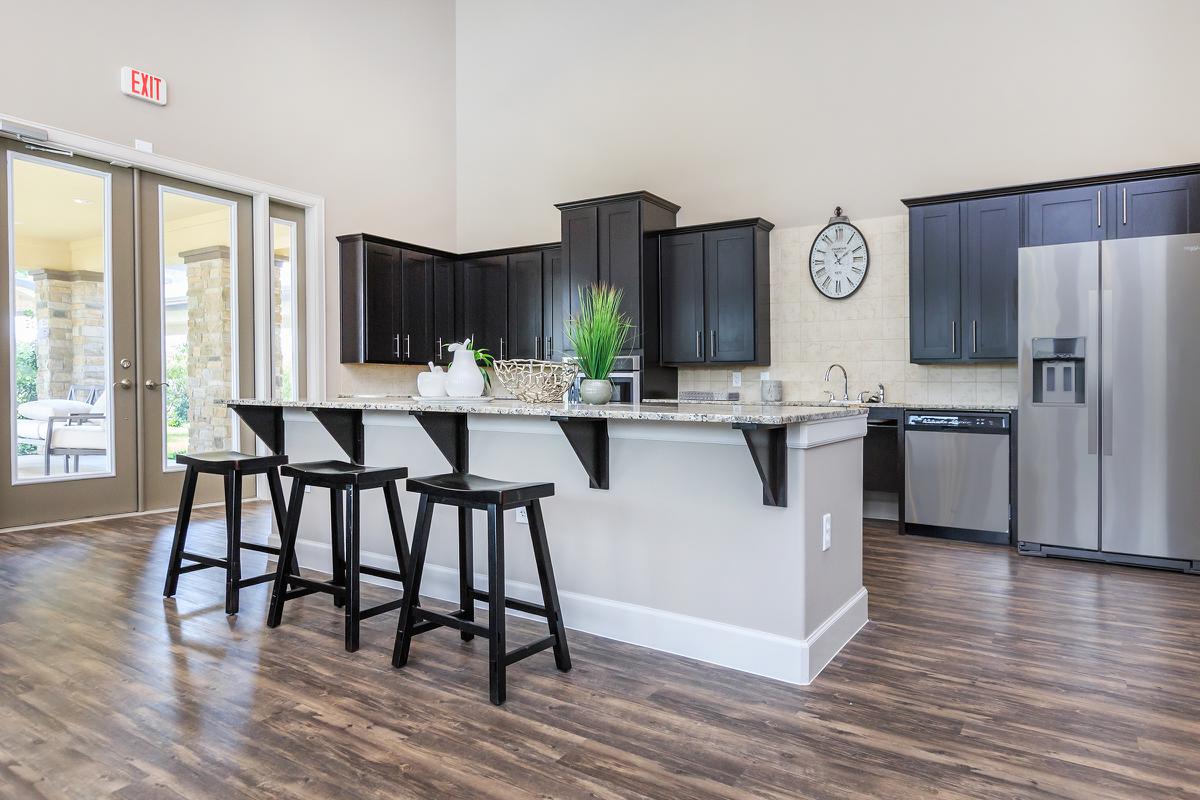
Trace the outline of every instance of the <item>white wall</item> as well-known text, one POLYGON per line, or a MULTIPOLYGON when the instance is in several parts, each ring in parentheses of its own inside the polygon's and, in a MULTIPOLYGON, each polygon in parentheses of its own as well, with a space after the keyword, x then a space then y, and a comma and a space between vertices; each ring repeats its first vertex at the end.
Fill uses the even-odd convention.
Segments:
POLYGON ((54 4, 8 3, 4 11, 4 69, 0 71, 0 112, 126 144, 137 138, 153 142, 158 153, 325 196, 326 203, 328 327, 330 334, 328 381, 331 389, 354 382, 356 373, 337 365, 336 234, 364 230, 449 248, 455 246, 454 6, 442 0, 357 0, 333 4, 324 0, 207 0, 197 3, 170 3, 142 0, 102 3, 89 0, 63 0, 54 4), (120 95, 118 77, 123 64, 162 74, 169 83, 169 106, 158 107, 120 95))
POLYGON ((901 197, 1200 160, 1200 105, 1188 101, 1187 86, 1200 69, 1200 52, 1192 40, 1200 25, 1200 5, 1186 0, 1020 0, 988 3, 941 0, 828 2, 824 0, 568 0, 457 0, 458 239, 464 249, 556 240, 560 234, 552 203, 632 189, 648 189, 682 205, 681 224, 760 215, 785 228, 822 222, 839 203, 856 219, 902 213, 901 197))

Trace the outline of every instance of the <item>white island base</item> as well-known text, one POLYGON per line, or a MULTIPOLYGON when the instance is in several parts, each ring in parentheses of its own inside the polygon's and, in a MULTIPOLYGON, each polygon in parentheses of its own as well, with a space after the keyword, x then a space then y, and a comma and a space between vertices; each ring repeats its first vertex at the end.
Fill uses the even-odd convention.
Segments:
MULTIPOLYGON (((809 684, 867 621, 867 594, 862 581, 862 439, 866 430, 866 413, 787 425, 787 507, 764 506, 763 486, 742 433, 727 424, 609 419, 609 490, 590 489, 587 475, 558 424, 544 417, 470 414, 470 471, 508 481, 554 481, 558 492, 542 503, 566 627, 797 684, 809 684), (822 549, 824 516, 832 522, 828 549, 822 549)), ((415 418, 403 412, 366 410, 363 414, 367 465, 405 465, 412 477, 449 472, 448 463, 415 418)), ((438 506, 421 588, 423 595, 458 602, 456 510, 438 506)), ((297 551, 302 567, 331 570, 329 492, 313 488, 305 497, 297 551)), ((506 519, 507 595, 541 602, 527 527, 509 510, 506 519)), ((286 451, 292 462, 346 457, 320 423, 307 411, 285 409, 286 451)), ((367 491, 362 498, 362 564, 396 568, 381 492, 367 491)), ((475 565, 486 565, 486 517, 475 512, 475 565)), ((417 496, 400 489, 405 521, 410 538, 416 515, 417 496)), ((394 624, 394 615, 371 621, 365 625, 394 624)), ((486 573, 475 574, 475 587, 486 588, 486 573)))

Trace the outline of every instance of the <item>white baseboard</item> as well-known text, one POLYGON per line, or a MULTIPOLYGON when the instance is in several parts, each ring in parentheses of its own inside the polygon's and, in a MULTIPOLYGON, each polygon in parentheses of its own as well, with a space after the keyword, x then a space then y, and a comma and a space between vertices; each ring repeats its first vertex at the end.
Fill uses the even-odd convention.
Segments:
MULTIPOLYGON (((799 685, 808 685, 867 622, 867 592, 864 586, 806 639, 798 639, 614 600, 559 590, 564 622, 568 628, 799 685)), ((421 595, 451 602, 458 601, 458 570, 426 563, 421 586, 421 595)), ((297 543, 298 557, 303 567, 329 572, 331 568, 330 545, 301 539, 297 543)), ((509 580, 505 588, 507 596, 541 603, 540 586, 509 580)), ((395 558, 372 552, 362 552, 361 561, 366 565, 395 569, 395 558)), ((362 581, 399 588, 394 582, 364 575, 362 581)), ((486 575, 475 574, 475 587, 486 588, 486 575)), ((536 618, 509 610, 518 617, 536 618)))

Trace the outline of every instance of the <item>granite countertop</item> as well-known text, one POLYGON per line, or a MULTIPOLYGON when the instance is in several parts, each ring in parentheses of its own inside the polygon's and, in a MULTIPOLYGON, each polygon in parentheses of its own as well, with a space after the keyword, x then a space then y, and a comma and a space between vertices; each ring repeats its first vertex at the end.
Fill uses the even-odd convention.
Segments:
POLYGON ((851 407, 789 404, 662 402, 635 404, 612 403, 600 406, 573 403, 532 404, 510 399, 498 399, 485 403, 468 400, 452 402, 425 402, 403 397, 379 397, 357 396, 325 401, 283 401, 264 399, 238 399, 224 402, 230 405, 259 406, 306 409, 313 408, 383 411, 416 411, 540 417, 554 417, 737 424, 752 423, 770 425, 812 422, 831 419, 861 416, 867 410, 859 405, 851 407))
MULTIPOLYGON (((786 400, 771 405, 775 407, 804 407, 868 409, 872 407, 898 409, 945 411, 967 411, 1005 413, 1014 412, 1017 408, 1016 404, 942 403, 909 403, 887 402, 862 403, 852 402, 848 405, 839 404, 831 405, 826 401, 786 400)), ((737 404, 742 401, 724 400, 683 400, 645 400, 643 404, 671 404, 683 406, 698 404, 727 406, 737 404)))

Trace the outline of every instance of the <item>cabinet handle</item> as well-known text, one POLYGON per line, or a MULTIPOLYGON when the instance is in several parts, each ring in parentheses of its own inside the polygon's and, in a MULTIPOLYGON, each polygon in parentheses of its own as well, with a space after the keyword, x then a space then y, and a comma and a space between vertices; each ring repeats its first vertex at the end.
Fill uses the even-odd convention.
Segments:
POLYGON ((437 337, 436 342, 437 350, 435 360, 440 362, 443 357, 443 337, 437 337))
POLYGON ((404 356, 406 359, 411 358, 410 343, 410 335, 405 334, 404 339, 404 356))
POLYGON ((1102 227, 1102 190, 1098 189, 1096 193, 1096 202, 1097 212, 1096 216, 1097 222, 1097 227, 1102 227))
POLYGON ((973 319, 971 325, 972 347, 972 353, 977 353, 977 321, 973 319))
POLYGON ((715 329, 710 329, 710 358, 715 358, 716 348, 716 333, 715 329))
POLYGON ((541 344, 541 337, 535 337, 535 347, 534 356, 535 360, 540 360, 541 344))
POLYGON ((1122 224, 1127 224, 1127 188, 1123 186, 1122 191, 1122 224))
POLYGON ((552 337, 547 336, 545 340, 545 360, 552 360, 553 351, 552 344, 552 337))
POLYGON ((505 341, 502 336, 499 340, 499 348, 500 358, 502 361, 505 357, 505 341))
POLYGON ((951 323, 951 350, 952 354, 957 353, 957 328, 956 321, 952 320, 951 323))
POLYGON ((696 356, 699 360, 703 358, 703 335, 701 330, 697 330, 696 333, 695 346, 696 356))
POLYGON ((400 335, 396 334, 394 337, 394 352, 395 358, 399 359, 401 354, 400 353, 400 335))

